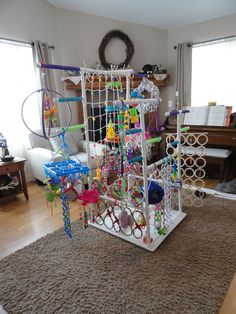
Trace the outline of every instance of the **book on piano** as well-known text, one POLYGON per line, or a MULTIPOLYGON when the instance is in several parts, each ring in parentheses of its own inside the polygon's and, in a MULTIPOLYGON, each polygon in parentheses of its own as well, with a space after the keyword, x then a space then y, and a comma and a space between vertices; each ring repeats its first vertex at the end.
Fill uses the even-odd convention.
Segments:
POLYGON ((184 123, 186 125, 198 125, 217 126, 229 126, 230 116, 232 112, 232 106, 227 106, 219 105, 217 106, 208 106, 190 107, 190 112, 185 114, 184 123))

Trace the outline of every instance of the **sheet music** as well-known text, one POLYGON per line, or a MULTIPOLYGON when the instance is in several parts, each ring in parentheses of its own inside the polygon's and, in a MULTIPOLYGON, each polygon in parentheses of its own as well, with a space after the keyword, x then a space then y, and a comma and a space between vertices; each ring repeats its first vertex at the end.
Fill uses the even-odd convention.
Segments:
POLYGON ((227 107, 225 106, 221 106, 217 105, 219 106, 211 106, 209 112, 207 123, 207 125, 212 126, 225 126, 227 113, 227 107))
POLYGON ((184 124, 189 125, 207 125, 208 115, 210 106, 200 106, 198 107, 192 107, 190 108, 190 112, 185 114, 184 124))

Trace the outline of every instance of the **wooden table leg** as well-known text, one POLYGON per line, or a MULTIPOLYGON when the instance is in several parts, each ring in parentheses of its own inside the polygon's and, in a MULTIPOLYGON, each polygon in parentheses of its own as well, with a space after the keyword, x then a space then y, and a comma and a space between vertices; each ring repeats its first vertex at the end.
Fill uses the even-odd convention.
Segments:
POLYGON ((20 171, 22 183, 22 186, 23 190, 26 200, 29 200, 27 187, 25 175, 24 168, 24 163, 26 162, 22 162, 21 164, 20 162, 20 171))

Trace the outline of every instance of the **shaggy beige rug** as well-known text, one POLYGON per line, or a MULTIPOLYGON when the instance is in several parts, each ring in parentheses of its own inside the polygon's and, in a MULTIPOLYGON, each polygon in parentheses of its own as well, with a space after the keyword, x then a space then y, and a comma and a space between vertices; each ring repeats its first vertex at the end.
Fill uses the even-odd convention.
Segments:
POLYGON ((147 251, 92 227, 85 230, 77 224, 73 224, 75 238, 71 240, 65 236, 63 230, 59 230, 35 242, 0 261, 0 303, 8 313, 65 313, 79 313, 104 314, 115 313, 130 314, 134 313, 167 314, 171 313, 198 314, 217 313, 236 268, 236 207, 233 201, 224 200, 208 197, 205 208, 190 208, 186 209, 188 216, 171 234, 154 253, 147 251))

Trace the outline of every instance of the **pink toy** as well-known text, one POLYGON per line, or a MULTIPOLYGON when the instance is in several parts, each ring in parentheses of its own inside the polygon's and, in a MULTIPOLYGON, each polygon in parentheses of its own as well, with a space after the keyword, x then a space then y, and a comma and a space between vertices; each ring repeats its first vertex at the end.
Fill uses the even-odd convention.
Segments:
POLYGON ((97 203, 99 199, 99 193, 97 189, 93 189, 89 190, 85 190, 80 194, 78 196, 78 200, 81 201, 82 201, 82 205, 84 206, 91 203, 97 203))

